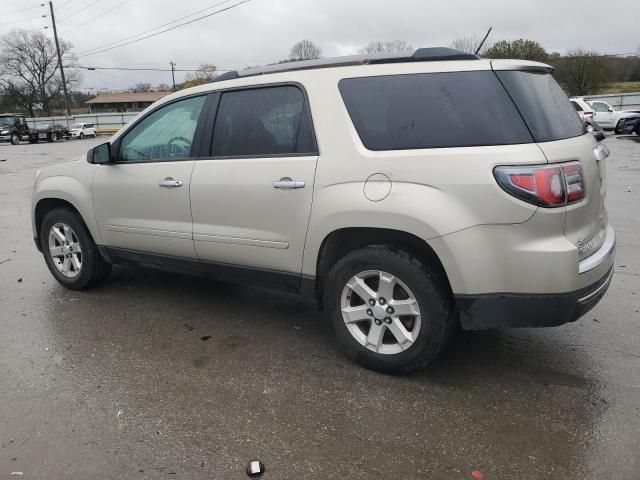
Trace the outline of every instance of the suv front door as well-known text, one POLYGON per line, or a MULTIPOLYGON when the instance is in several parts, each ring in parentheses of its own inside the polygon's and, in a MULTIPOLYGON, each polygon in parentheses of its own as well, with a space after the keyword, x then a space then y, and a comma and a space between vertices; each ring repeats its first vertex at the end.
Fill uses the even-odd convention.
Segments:
POLYGON ((316 165, 318 156, 308 103, 302 88, 294 85, 280 85, 225 91, 217 95, 217 106, 211 113, 215 120, 210 158, 196 160, 191 187, 191 198, 195 246, 198 257, 204 262, 295 274, 286 277, 297 283, 301 271, 303 250, 310 215, 316 165))
POLYGON ((591 103, 595 111, 594 116, 596 121, 601 127, 606 128, 614 128, 614 119, 616 115, 611 106, 607 103, 598 101, 595 101, 591 103))
POLYGON ((193 241, 189 191, 195 156, 199 148, 200 130, 198 126, 207 96, 202 95, 186 98, 164 105, 141 119, 114 143, 115 163, 99 165, 93 179, 92 190, 96 217, 104 245, 109 247, 192 259, 196 257, 193 241))

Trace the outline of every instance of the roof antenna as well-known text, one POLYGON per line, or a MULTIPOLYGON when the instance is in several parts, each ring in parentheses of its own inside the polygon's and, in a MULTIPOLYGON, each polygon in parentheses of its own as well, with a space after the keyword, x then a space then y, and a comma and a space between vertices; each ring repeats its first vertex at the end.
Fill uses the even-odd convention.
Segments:
POLYGON ((491 26, 488 30, 482 41, 480 43, 478 47, 475 52, 476 56, 479 53, 487 38, 492 30, 493 27, 491 26))

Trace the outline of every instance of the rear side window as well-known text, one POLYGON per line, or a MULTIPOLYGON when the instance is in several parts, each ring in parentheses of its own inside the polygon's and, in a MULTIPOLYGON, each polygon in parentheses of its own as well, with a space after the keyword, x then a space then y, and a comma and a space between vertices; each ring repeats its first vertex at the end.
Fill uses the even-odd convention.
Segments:
POLYGON ((554 79, 551 74, 538 72, 514 71, 499 71, 497 74, 519 109, 536 142, 543 142, 564 139, 579 136, 584 133, 582 124, 566 95, 554 79))
POLYGON ((339 81, 339 88, 349 114, 364 145, 371 150, 393 150, 531 143, 532 138, 516 108, 492 71, 381 76, 347 79, 339 81))
POLYGON ((295 155, 314 154, 316 150, 310 119, 305 102, 305 98, 301 90, 294 86, 279 86, 223 92, 215 122, 213 141, 213 156, 220 157, 287 155, 295 155))

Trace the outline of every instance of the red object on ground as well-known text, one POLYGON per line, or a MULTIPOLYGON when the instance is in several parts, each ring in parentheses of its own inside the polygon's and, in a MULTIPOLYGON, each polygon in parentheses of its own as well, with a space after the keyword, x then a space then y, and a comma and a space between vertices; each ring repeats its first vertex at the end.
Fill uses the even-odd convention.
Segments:
POLYGON ((475 470, 471 472, 471 474, 472 478, 476 480, 484 480, 484 477, 482 473, 478 470, 475 470))

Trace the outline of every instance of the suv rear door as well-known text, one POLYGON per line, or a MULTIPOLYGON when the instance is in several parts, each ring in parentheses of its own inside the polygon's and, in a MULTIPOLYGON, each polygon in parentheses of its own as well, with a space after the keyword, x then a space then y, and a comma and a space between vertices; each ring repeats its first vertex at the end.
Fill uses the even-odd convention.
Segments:
POLYGON ((114 152, 117 156, 116 162, 97 166, 92 186, 95 214, 104 244, 109 247, 192 259, 196 257, 193 242, 189 188, 195 157, 200 147, 201 130, 200 115, 204 116, 206 95, 200 95, 180 99, 160 107, 138 121, 114 143, 114 152))
POLYGON ((302 264, 302 256, 310 214, 316 166, 318 155, 306 94, 299 85, 281 84, 222 91, 217 96, 217 107, 212 110, 209 123, 215 123, 209 158, 196 160, 191 187, 191 199, 195 247, 198 257, 205 263, 216 263, 293 273, 292 282, 298 282, 302 264))

